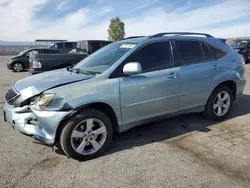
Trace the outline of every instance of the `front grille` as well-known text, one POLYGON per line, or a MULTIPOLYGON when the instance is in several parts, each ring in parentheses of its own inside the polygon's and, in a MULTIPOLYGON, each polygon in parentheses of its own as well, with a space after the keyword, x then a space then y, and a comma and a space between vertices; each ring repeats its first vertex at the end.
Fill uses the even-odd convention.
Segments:
POLYGON ((5 100, 8 102, 12 101, 14 99, 20 95, 14 88, 15 87, 13 87, 9 88, 9 89, 5 95, 5 100))

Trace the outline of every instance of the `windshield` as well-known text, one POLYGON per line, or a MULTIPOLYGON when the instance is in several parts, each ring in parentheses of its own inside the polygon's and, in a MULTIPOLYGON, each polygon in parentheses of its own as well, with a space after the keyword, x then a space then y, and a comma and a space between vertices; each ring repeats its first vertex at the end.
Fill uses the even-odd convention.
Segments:
POLYGON ((228 44, 228 45, 234 48, 241 48, 246 46, 249 42, 250 41, 240 40, 235 40, 231 42, 228 44))
POLYGON ((27 49, 22 51, 17 55, 22 55, 27 52, 28 52, 29 49, 27 49))
POLYGON ((112 65, 132 48, 136 46, 136 44, 134 43, 132 44, 122 43, 118 42, 120 43, 113 43, 106 46, 100 49, 94 53, 84 59, 78 63, 73 67, 76 69, 80 69, 89 72, 89 73, 98 74, 102 73, 111 67, 112 65))
POLYGON ((56 48, 56 44, 51 44, 47 47, 50 48, 56 48))

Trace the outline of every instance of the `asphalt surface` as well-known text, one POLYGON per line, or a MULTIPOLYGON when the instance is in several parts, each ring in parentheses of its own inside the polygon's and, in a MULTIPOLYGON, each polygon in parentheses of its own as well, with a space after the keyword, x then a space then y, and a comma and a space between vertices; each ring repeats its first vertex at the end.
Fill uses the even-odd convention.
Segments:
MULTIPOLYGON (((69 159, 58 149, 54 151, 50 148, 40 144, 32 139, 21 134, 14 130, 6 123, 4 123, 2 113, 0 119, 0 188, 9 187, 37 188, 44 187, 58 187, 62 188, 75 187, 96 187, 101 188, 122 187, 126 188, 133 187, 169 187, 173 188, 186 187, 223 188, 250 187, 250 149, 249 145, 250 141, 250 85, 248 82, 244 94, 234 104, 230 117, 225 122, 214 122, 204 119, 200 114, 187 115, 139 127, 131 130, 116 137, 108 151, 103 156, 93 160, 85 162, 80 162, 69 159)), ((0 61, 0 105, 3 105, 4 95, 10 85, 18 79, 28 76, 28 72, 18 73, 14 73, 6 69, 5 62, 7 57, 1 56, 0 61)), ((250 63, 246 67, 246 77, 250 79, 250 63)))

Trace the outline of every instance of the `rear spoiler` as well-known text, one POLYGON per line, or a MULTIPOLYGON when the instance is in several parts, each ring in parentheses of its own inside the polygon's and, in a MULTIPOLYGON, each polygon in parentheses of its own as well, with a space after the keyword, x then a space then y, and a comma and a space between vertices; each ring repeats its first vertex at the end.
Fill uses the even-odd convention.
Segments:
POLYGON ((226 43, 226 39, 224 39, 220 38, 219 40, 224 43, 226 43))

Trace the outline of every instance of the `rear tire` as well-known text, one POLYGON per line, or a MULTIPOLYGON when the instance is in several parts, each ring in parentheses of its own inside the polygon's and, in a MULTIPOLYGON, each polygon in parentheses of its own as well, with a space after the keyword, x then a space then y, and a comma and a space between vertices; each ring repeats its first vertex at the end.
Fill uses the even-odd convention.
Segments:
POLYGON ((99 156, 106 151, 112 140, 113 134, 113 128, 110 119, 102 112, 96 109, 90 108, 91 109, 86 109, 69 119, 63 126, 60 136, 60 145, 62 149, 68 157, 81 161, 89 160, 95 158, 99 156))
POLYGON ((233 94, 230 88, 226 87, 228 86, 220 85, 222 86, 217 87, 212 93, 209 99, 205 108, 204 115, 207 118, 212 120, 219 121, 225 119, 228 115, 231 109, 232 104, 233 100, 233 94))

